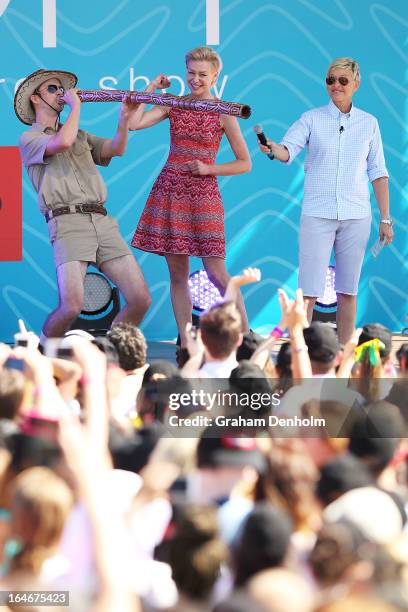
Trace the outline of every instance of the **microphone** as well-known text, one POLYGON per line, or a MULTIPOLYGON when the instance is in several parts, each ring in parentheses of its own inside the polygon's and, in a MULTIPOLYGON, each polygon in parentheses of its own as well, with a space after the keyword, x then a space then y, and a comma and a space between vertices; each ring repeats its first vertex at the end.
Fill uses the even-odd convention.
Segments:
POLYGON ((274 155, 272 151, 268 145, 266 137, 263 131, 262 126, 261 124, 258 124, 253 127, 255 133, 256 133, 258 140, 262 145, 267 146, 270 150, 270 152, 266 154, 270 160, 273 160, 275 156, 274 155))
POLYGON ((339 129, 340 134, 344 132, 344 127, 342 124, 339 129))

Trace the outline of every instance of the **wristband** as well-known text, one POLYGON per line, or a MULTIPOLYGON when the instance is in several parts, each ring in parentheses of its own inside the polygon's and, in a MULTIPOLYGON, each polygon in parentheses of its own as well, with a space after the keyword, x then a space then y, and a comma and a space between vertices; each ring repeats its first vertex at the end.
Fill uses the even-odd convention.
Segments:
POLYGON ((278 326, 274 326, 276 327, 271 331, 269 335, 274 338, 277 339, 278 339, 283 336, 284 332, 278 326))
POLYGON ((294 353, 299 353, 304 351, 308 351, 308 348, 306 344, 295 347, 292 347, 292 351, 296 352, 294 353))

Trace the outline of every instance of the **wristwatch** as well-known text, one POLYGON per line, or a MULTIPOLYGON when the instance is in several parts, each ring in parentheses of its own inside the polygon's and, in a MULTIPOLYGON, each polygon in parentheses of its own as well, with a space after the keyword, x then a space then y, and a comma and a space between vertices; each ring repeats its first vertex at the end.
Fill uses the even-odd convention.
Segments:
POLYGON ((391 218, 387 218, 385 219, 381 219, 380 222, 381 223, 392 226, 393 224, 393 220, 391 218))

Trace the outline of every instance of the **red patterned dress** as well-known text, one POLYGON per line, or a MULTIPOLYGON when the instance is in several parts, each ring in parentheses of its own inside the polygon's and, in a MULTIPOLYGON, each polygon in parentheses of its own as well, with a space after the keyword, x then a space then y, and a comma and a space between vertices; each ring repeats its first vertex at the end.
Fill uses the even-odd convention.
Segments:
POLYGON ((217 256, 225 259, 224 211, 216 177, 195 175, 183 166, 188 161, 199 160, 207 164, 213 164, 224 132, 221 125, 219 114, 207 112, 197 112, 171 108, 169 112, 171 141, 168 159, 152 188, 131 243, 135 247, 143 250, 160 254, 183 254, 200 257, 217 256))

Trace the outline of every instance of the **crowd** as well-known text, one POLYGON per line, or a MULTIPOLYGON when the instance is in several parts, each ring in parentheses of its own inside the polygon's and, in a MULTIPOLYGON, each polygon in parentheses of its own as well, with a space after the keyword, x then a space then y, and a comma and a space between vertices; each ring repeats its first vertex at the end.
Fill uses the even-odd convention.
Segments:
MULTIPOLYGON (((366 324, 342 347, 332 326, 320 322, 307 323, 307 306, 299 289, 293 301, 280 289, 281 318, 267 339, 252 332, 244 333, 237 303, 240 286, 260 280, 260 271, 249 269, 231 279, 223 301, 202 315, 199 330, 186 326, 188 356, 178 366, 163 360, 147 363, 147 343, 140 329, 129 323, 116 323, 103 339, 75 330, 61 339, 38 347, 38 338, 22 326, 16 337, 16 347, 0 345, 0 543, 1 591, 21 592, 18 610, 36 610, 25 591, 69 591, 69 609, 76 611, 279 612, 384 612, 408 610, 408 538, 406 509, 408 501, 408 446, 405 438, 408 410, 408 341, 393 354, 391 332, 380 323, 366 324), (218 416, 230 419, 213 426, 218 416)), ((61 609, 51 596, 46 609, 61 609)), ((9 600, 3 610, 18 605, 9 600)))

